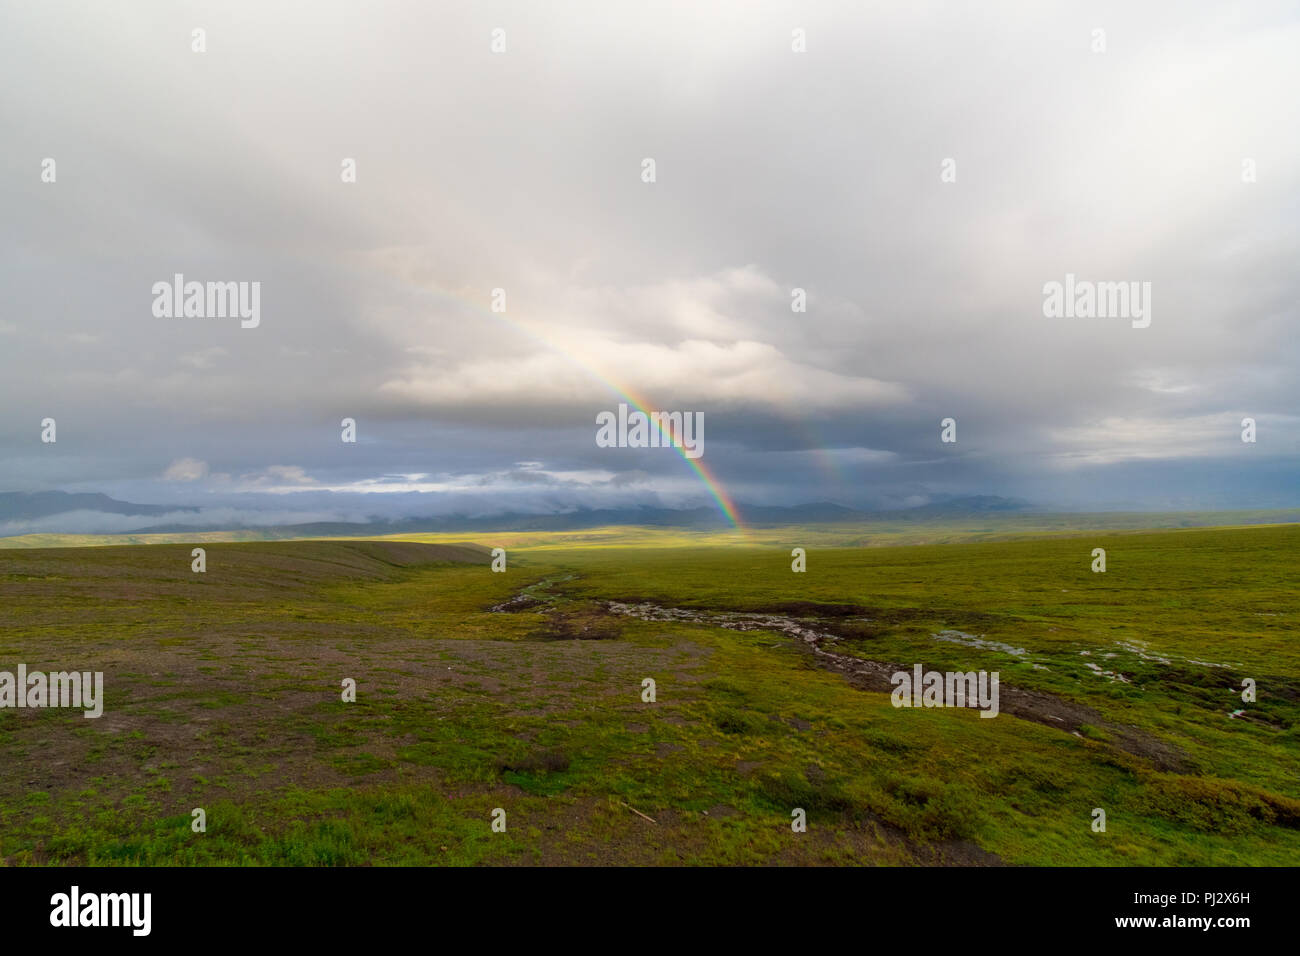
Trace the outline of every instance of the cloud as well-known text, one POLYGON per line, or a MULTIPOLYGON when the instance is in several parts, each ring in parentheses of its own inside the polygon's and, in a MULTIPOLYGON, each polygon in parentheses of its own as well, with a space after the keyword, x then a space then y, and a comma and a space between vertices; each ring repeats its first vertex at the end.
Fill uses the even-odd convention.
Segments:
MULTIPOLYGON (((1247 415, 1234 412, 1177 418, 1111 417, 1095 422, 1050 431, 1050 437, 1059 447, 1052 457, 1056 463, 1068 467, 1103 465, 1139 461, 1158 461, 1173 462, 1188 459, 1241 459, 1257 449, 1241 440, 1242 424, 1247 415)), ((1300 447, 1300 416, 1270 417, 1262 422, 1257 421, 1257 428, 1262 428, 1274 444, 1272 453, 1294 454, 1300 447)))
POLYGON ((193 482, 201 480, 209 474, 209 467, 206 462, 192 458, 181 458, 173 461, 164 472, 162 477, 164 481, 179 482, 193 482))
POLYGON ((895 404, 908 399, 905 387, 866 376, 844 375, 792 361, 771 345, 750 340, 721 344, 693 339, 670 345, 592 340, 565 350, 471 360, 449 367, 415 367, 380 386, 383 394, 422 406, 490 405, 511 406, 534 404, 570 405, 609 402, 613 380, 633 394, 645 396, 653 409, 681 410, 683 403, 699 408, 744 406, 802 413, 895 404), (623 381, 611 378, 616 373, 607 370, 626 370, 623 381))
POLYGON ((196 369, 211 369, 218 359, 229 354, 228 350, 219 346, 214 346, 179 356, 179 361, 196 369))
POLYGON ((1107 53, 1091 53, 1092 27, 1064 6, 1009 0, 996 17, 953 3, 811 5, 799 13, 809 51, 791 53, 789 5, 667 2, 647 11, 590 0, 509 7, 510 52, 492 57, 475 7, 398 1, 373 8, 324 0, 293 22, 251 2, 213 10, 209 34, 226 38, 196 58, 162 0, 143 0, 126 14, 94 4, 66 17, 55 3, 7 7, 0 54, 0 99, 6 210, 1 228, 0 470, 15 488, 127 489, 139 501, 275 492, 275 507, 308 507, 295 489, 337 488, 406 508, 393 486, 430 489, 410 507, 484 507, 480 493, 532 508, 566 507, 582 498, 691 504, 707 493, 680 458, 594 448, 594 414, 631 392, 656 409, 705 412, 708 466, 732 495, 765 502, 933 500, 937 494, 1020 494, 1075 503, 1161 501, 1193 460, 1221 463, 1203 498, 1242 506, 1299 494, 1290 416, 1300 405, 1299 273, 1300 115, 1300 18, 1292 5, 1267 1, 1228 11, 1210 0, 1104 6, 1107 53), (1084 279, 1152 282, 1152 325, 1043 318, 1041 286, 1071 272, 1084 279), (180 272, 197 281, 261 281, 261 324, 151 316, 151 284, 180 272), (31 158, 62 152, 58 184, 41 184, 31 158), (1246 453, 1235 437, 1244 414, 1260 421, 1260 441, 1246 453), (57 417, 58 447, 36 447, 33 423, 57 417), (938 421, 958 418, 958 445, 939 446, 938 421), (358 420, 358 445, 337 441, 342 417, 358 420), (357 158, 357 184, 339 181, 342 157, 357 158), (640 181, 644 157, 657 159, 657 182, 640 181), (492 289, 506 290, 506 312, 491 312, 492 289), (792 289, 806 290, 807 312, 792 312, 792 289), (956 160, 956 182, 940 181, 943 159, 956 160), (1257 164, 1256 182, 1241 181, 1245 158, 1257 164))
POLYGON ((275 493, 285 491, 317 486, 317 480, 306 473, 304 468, 300 466, 271 465, 259 473, 241 475, 237 483, 245 490, 258 490, 275 493))

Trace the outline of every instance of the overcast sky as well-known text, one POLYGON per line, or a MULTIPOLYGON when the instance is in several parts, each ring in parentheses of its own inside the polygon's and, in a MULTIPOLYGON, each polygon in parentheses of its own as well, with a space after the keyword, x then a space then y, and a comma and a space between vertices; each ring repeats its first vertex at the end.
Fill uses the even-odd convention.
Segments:
POLYGON ((33 3, 0 1, 0 490, 102 491, 131 501, 199 505, 221 520, 278 520, 708 503, 708 488, 674 450, 596 447, 596 415, 635 393, 655 409, 703 412, 706 466, 740 503, 899 506, 964 494, 997 494, 1060 508, 1247 508, 1300 505, 1300 11, 1295 3, 575 3, 33 3), (194 281, 260 281, 261 321, 154 316, 152 286, 179 273, 194 281), (1043 285, 1071 273, 1081 280, 1151 283, 1150 318, 1045 318, 1043 285), (940 442, 940 419, 952 416, 958 442, 940 442), (357 443, 340 441, 342 418, 357 420, 357 443), (1257 442, 1241 441, 1243 417, 1256 419, 1257 442), (40 441, 44 418, 57 420, 57 442, 40 441), (806 289, 807 312, 791 311, 793 288, 806 289), (491 311, 493 288, 506 290, 506 313, 491 311), (342 182, 343 160, 356 160, 356 183, 342 182))

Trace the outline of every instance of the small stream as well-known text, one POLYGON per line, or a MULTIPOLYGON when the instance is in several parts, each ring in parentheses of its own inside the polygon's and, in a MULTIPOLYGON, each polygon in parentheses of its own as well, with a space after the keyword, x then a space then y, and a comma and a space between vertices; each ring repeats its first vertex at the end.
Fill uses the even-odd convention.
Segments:
MULTIPOLYGON (((807 620, 771 614, 735 612, 719 612, 663 607, 650 603, 628 603, 609 601, 603 604, 611 612, 645 621, 698 623, 740 631, 764 630, 777 632, 801 642, 826 665, 837 671, 859 677, 870 685, 887 689, 892 688, 891 675, 905 668, 892 664, 868 660, 830 650, 825 645, 839 641, 836 635, 810 627, 807 620)), ((866 622, 868 618, 844 618, 844 622, 866 622)))
MULTIPOLYGON (((912 668, 889 662, 870 660, 831 649, 842 638, 831 632, 818 629, 819 620, 756 612, 734 612, 666 607, 649 602, 600 601, 609 613, 648 622, 698 624, 740 631, 762 630, 786 636, 808 650, 823 668, 842 674, 862 690, 890 693, 894 688, 893 675, 912 668)), ((1040 691, 1000 684, 1001 712, 1082 737, 1079 729, 1086 723, 1114 733, 1113 746, 1146 759, 1162 769, 1186 772, 1181 752, 1139 728, 1112 724, 1092 707, 1040 691)), ((557 609, 566 599, 550 588, 576 578, 577 574, 545 579, 522 589, 516 596, 490 609, 497 612, 546 611, 557 609)), ((1005 654, 1037 669, 1049 669, 1030 658, 1026 649, 951 629, 931 635, 934 639, 969 646, 982 651, 1005 654)), ((1100 677, 1125 681, 1123 676, 1092 665, 1089 670, 1100 677)), ((836 618, 836 622, 851 623, 871 622, 869 617, 836 618)), ((1123 650, 1137 653, 1146 649, 1120 645, 1123 650)), ((1187 661, 1208 667, 1225 666, 1201 661, 1187 661)), ((1084 649, 1079 655, 1088 657, 1091 653, 1084 649)))
POLYGON ((576 573, 563 576, 545 579, 523 588, 511 598, 506 601, 488 608, 490 612, 501 613, 512 613, 535 608, 541 605, 553 605, 560 600, 560 595, 547 593, 552 586, 577 578, 576 573))

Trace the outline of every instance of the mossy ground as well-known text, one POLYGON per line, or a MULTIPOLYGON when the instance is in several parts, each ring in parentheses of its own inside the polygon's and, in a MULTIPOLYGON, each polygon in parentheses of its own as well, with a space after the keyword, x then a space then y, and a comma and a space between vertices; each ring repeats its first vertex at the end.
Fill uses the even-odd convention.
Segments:
POLYGON ((427 550, 392 542, 207 543, 207 573, 191 573, 190 544, 0 551, 0 669, 104 671, 105 716, 91 721, 70 710, 0 710, 0 857, 10 863, 181 864, 763 863, 1292 864, 1300 863, 1300 591, 1295 583, 1300 526, 1261 526, 879 548, 817 548, 817 532, 769 532, 762 542, 645 539, 475 538, 475 545, 510 547, 508 572, 492 574, 486 550, 472 547, 427 550), (780 634, 607 616, 600 601, 636 598, 674 607, 815 614, 817 605, 851 605, 870 621, 843 627, 840 651, 939 670, 999 670, 1003 682, 1089 706, 1105 721, 1160 740, 1179 756, 1178 773, 1124 750, 1101 724, 1074 734, 1009 716, 981 720, 974 710, 894 709, 888 695, 858 690, 780 634), (541 580, 558 603, 498 614, 489 609, 541 580), (1023 655, 934 639, 948 628, 1026 650, 1023 655), (792 574, 790 548, 808 547, 808 572, 792 574), (1092 547, 1107 548, 1107 573, 1090 572, 1092 547), (808 833, 791 832, 792 808, 807 810, 808 833), (1241 679, 1257 681, 1258 702, 1241 702, 1241 679), (190 811, 205 808, 208 832, 192 833, 190 811), (507 810, 507 832, 491 832, 490 812, 507 810), (342 679, 357 680, 357 702, 341 701, 342 679), (644 678, 656 680, 657 702, 642 702, 644 678), (1096 807, 1107 811, 1106 833, 1090 828, 1096 807))

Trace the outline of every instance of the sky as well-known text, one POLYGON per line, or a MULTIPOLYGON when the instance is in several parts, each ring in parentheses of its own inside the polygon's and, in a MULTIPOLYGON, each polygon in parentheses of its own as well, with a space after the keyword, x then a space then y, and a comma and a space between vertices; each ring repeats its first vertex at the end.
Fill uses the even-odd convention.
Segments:
MULTIPOLYGON (((0 491, 96 491, 130 501, 200 507, 211 522, 260 523, 607 508, 830 502, 861 508, 900 508, 965 495, 1002 495, 1052 510, 1287 508, 1300 504, 1300 6, 1294 3, 416 3, 0 3, 0 491), (671 448, 599 447, 595 419, 633 396, 648 409, 703 414, 701 469, 671 448), (154 283, 259 282, 260 319, 156 315, 154 283), (1045 284, 1081 281, 1149 284, 1147 324, 1118 315, 1046 316, 1045 284), (943 419, 955 419, 956 442, 941 441, 943 419), (356 421, 356 442, 342 441, 342 419, 356 421)), ((101 516, 60 530, 122 530, 119 517, 101 516)))

